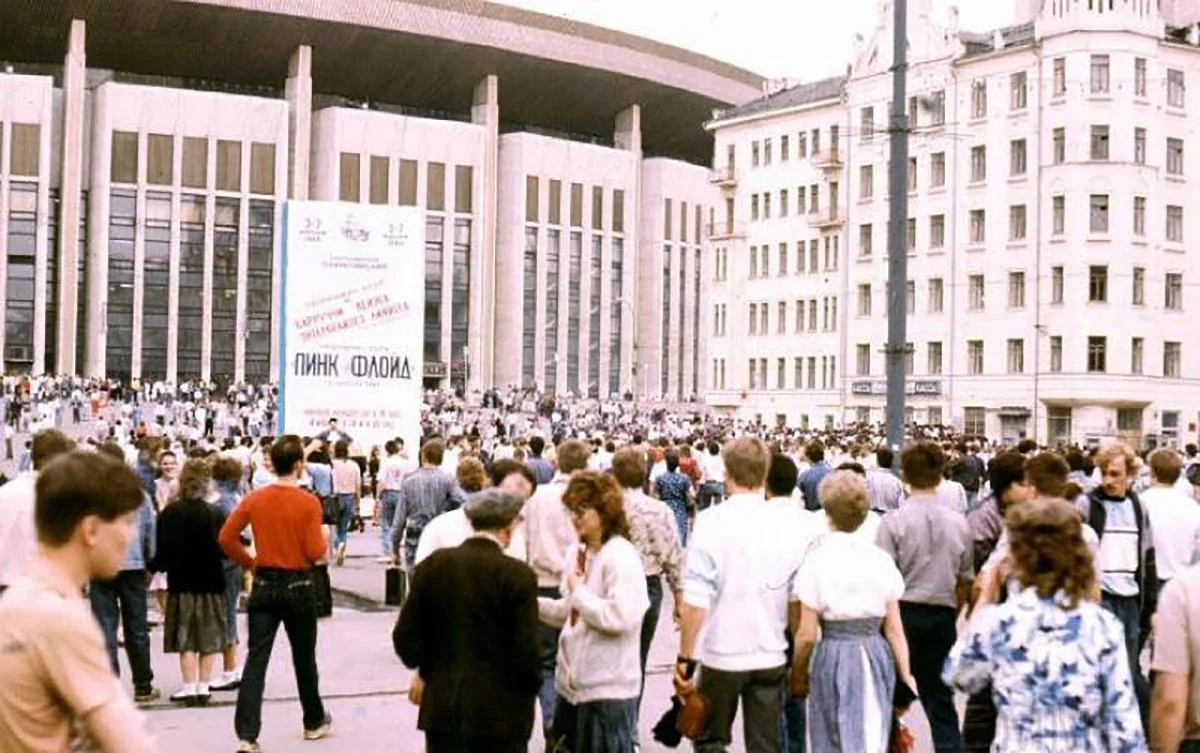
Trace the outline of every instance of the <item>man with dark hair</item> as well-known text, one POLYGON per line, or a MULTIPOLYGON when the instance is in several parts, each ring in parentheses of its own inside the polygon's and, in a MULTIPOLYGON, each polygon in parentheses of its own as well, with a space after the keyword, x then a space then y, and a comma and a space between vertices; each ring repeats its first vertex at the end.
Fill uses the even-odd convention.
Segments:
MULTIPOLYGON (((143 503, 139 509, 132 539, 119 573, 111 580, 93 579, 89 589, 89 598, 93 612, 104 634, 110 663, 114 674, 121 676, 118 655, 118 621, 123 625, 125 650, 133 678, 135 702, 149 704, 161 696, 153 686, 150 640, 147 622, 147 571, 149 563, 154 559, 156 546, 156 511, 152 497, 143 491, 143 503)), ((118 444, 110 441, 100 446, 98 451, 123 463, 124 453, 118 444)))
POLYGON ((968 601, 974 573, 973 551, 970 531, 964 517, 948 508, 938 500, 937 490, 943 478, 945 458, 941 448, 934 442, 917 442, 906 447, 900 456, 903 475, 911 494, 899 510, 884 517, 877 536, 877 545, 892 557, 904 578, 906 589, 900 601, 901 618, 910 650, 913 673, 937 751, 962 751, 962 742, 953 693, 941 679, 942 667, 956 640, 956 621, 958 610, 968 601))
POLYGON ((894 462, 894 454, 890 448, 882 447, 876 450, 876 467, 870 470, 866 476, 866 482, 871 510, 882 516, 898 509, 903 495, 903 487, 899 479, 892 470, 894 462))
POLYGON ((412 587, 393 631, 393 647, 405 665, 417 671, 409 699, 420 706, 418 726, 425 734, 428 753, 524 753, 531 735, 534 717, 534 700, 541 682, 538 652, 538 618, 536 580, 528 565, 502 554, 511 545, 525 498, 491 488, 473 495, 462 509, 473 530, 461 545, 437 551, 415 570, 412 587))
POLYGON ((972 532, 976 569, 980 568, 990 555, 1004 531, 1004 519, 1009 505, 1026 501, 1032 494, 1031 487, 1026 484, 1025 466, 1026 460, 1024 456, 1014 451, 1006 451, 995 456, 988 467, 989 491, 988 499, 967 517, 968 525, 972 532))
POLYGON ((802 493, 806 510, 817 511, 822 509, 819 497, 818 490, 821 482, 832 470, 831 466, 825 461, 825 446, 818 440, 814 440, 805 447, 805 457, 811 465, 800 477, 798 485, 802 493))
POLYGON ((303 713, 304 739, 317 740, 329 735, 332 721, 320 698, 316 657, 317 615, 312 566, 324 557, 326 550, 325 533, 321 525, 321 508, 315 497, 298 486, 305 467, 303 446, 298 436, 286 435, 271 446, 270 458, 279 480, 246 496, 223 525, 218 541, 227 555, 244 568, 254 572, 253 590, 247 607, 248 621, 247 656, 238 695, 235 723, 240 753, 260 753, 258 739, 261 729, 261 707, 271 648, 281 623, 288 634, 303 713), (253 526, 256 554, 252 557, 240 539, 246 526, 253 526))
POLYGON ((137 514, 144 500, 139 478, 126 464, 99 452, 57 453, 51 462, 41 455, 32 516, 40 551, 0 600, 0 738, 6 751, 60 751, 85 749, 111 753, 151 753, 155 746, 143 719, 123 691, 110 666, 103 635, 82 593, 90 580, 115 578, 129 549, 137 514))
POLYGON ((344 441, 349 445, 353 445, 353 438, 345 432, 340 431, 337 417, 330 417, 326 430, 318 434, 314 438, 327 445, 333 446, 340 441, 344 441))
POLYGON ((41 470, 55 458, 73 449, 73 442, 63 433, 53 428, 39 432, 34 436, 30 444, 30 454, 32 461, 32 470, 23 472, 0 488, 0 593, 21 575, 26 565, 36 559, 37 535, 34 522, 35 488, 41 470))
POLYGON ((380 464, 378 473, 379 513, 376 517, 380 524, 382 555, 382 561, 390 561, 391 553, 392 532, 396 508, 402 493, 403 479, 415 468, 411 467, 408 461, 400 455, 401 445, 395 440, 390 440, 384 444, 385 457, 380 464))
POLYGON ((555 477, 555 467, 542 457, 545 447, 545 440, 540 436, 534 435, 528 442, 530 456, 525 463, 533 470, 539 484, 549 484, 555 477))

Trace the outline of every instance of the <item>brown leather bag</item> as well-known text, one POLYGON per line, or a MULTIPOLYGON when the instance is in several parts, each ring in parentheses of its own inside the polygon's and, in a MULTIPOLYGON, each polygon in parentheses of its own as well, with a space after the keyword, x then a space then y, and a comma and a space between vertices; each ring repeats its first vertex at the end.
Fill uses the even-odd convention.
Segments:
POLYGON ((706 730, 708 720, 711 709, 710 701, 699 692, 694 692, 681 699, 683 704, 678 717, 677 728, 682 735, 688 739, 695 740, 703 736, 706 730))

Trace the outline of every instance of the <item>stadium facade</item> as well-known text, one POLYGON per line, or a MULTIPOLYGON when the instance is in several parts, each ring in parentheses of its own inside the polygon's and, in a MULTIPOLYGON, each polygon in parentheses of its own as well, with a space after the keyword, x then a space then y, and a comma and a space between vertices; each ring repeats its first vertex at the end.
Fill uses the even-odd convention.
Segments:
POLYGON ((425 381, 431 386, 537 385, 559 393, 661 395, 683 400, 706 392, 705 314, 710 280, 704 245, 721 190, 709 180, 713 138, 700 127, 714 109, 740 104, 761 94, 761 80, 751 73, 666 45, 549 16, 471 0, 296 2, 285 0, 0 1, 0 259, 5 296, 0 344, 6 372, 71 373, 148 380, 263 381, 275 376, 282 205, 288 198, 421 207, 425 218, 425 381))

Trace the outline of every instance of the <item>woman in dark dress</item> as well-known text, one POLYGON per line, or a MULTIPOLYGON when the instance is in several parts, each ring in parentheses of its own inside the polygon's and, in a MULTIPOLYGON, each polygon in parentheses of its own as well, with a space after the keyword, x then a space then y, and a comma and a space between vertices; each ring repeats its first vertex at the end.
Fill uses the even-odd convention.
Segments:
POLYGON ((157 525, 157 552, 153 570, 168 574, 168 590, 164 636, 164 653, 179 653, 183 687, 171 697, 172 701, 192 706, 206 704, 210 696, 209 684, 216 658, 224 651, 228 642, 225 591, 224 555, 216 540, 225 518, 220 507, 209 503, 213 492, 211 463, 203 459, 190 459, 185 464, 179 478, 179 496, 160 513, 157 525))

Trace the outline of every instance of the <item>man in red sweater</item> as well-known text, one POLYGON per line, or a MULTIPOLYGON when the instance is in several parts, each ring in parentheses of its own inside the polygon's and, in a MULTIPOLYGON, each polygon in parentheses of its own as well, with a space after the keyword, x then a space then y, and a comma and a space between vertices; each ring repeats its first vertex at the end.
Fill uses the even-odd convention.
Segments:
POLYGON ((247 656, 237 702, 234 727, 239 740, 238 753, 259 753, 261 749, 257 741, 261 728, 261 710, 265 680, 271 651, 280 623, 288 634, 303 713, 304 740, 318 740, 330 734, 331 718, 320 699, 316 658, 317 614, 311 567, 324 556, 327 544, 321 522, 321 510, 317 498, 298 486, 304 470, 304 449, 298 436, 290 435, 279 438, 270 449, 271 462, 279 480, 246 496, 234 510, 220 531, 219 544, 231 559, 254 574, 254 584, 248 604, 248 641, 247 656), (251 556, 240 539, 248 524, 254 530, 255 556, 251 556))

